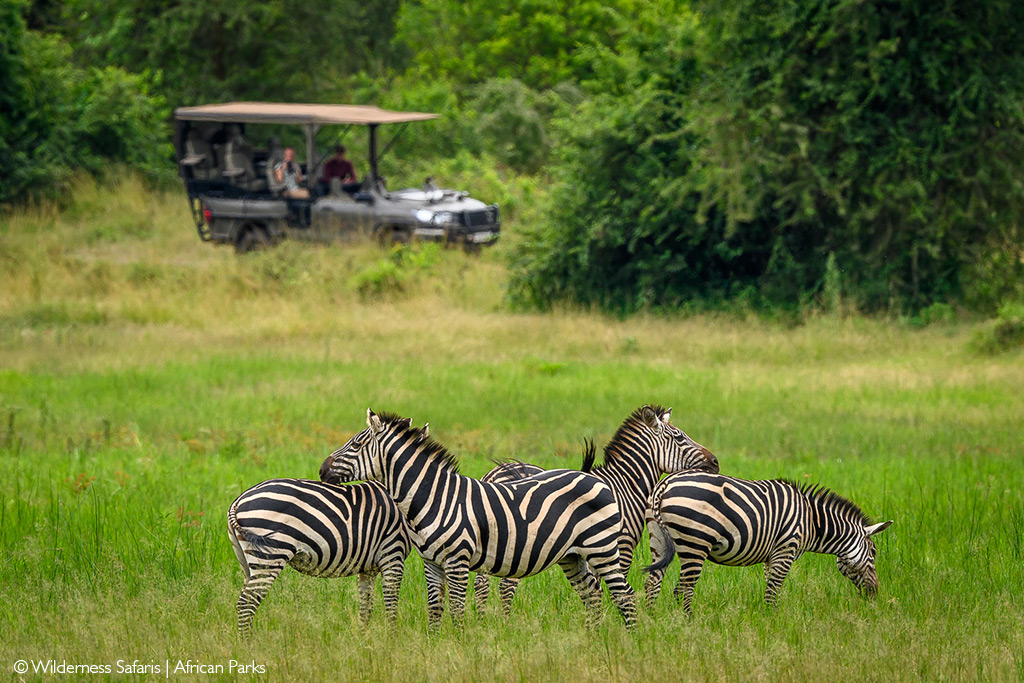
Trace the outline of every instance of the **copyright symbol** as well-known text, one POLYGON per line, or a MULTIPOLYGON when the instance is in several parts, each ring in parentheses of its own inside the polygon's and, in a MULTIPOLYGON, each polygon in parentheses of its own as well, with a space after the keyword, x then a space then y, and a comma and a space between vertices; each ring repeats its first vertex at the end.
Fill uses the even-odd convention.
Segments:
POLYGON ((18 674, 23 674, 27 672, 29 667, 28 662, 24 660, 17 660, 14 665, 14 672, 18 674))

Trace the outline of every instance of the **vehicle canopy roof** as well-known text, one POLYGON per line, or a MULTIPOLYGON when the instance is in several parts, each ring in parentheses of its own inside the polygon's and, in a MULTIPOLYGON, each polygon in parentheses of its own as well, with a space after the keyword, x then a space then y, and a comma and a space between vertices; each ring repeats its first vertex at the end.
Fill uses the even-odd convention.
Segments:
POLYGON ((231 102, 188 107, 182 107, 175 110, 175 119, 189 121, 216 121, 228 123, 257 123, 311 125, 315 126, 345 124, 367 125, 374 126, 381 124, 414 122, 438 118, 439 114, 419 112, 402 112, 385 110, 375 106, 363 105, 301 104, 256 102, 231 102))

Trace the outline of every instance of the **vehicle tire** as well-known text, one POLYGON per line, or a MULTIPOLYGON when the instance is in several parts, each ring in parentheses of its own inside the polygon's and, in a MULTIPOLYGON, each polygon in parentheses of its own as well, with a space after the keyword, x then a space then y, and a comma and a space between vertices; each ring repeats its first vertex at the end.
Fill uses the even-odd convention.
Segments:
POLYGON ((260 226, 249 226, 244 228, 242 233, 236 244, 236 253, 240 255, 264 249, 269 245, 269 239, 265 231, 260 226))

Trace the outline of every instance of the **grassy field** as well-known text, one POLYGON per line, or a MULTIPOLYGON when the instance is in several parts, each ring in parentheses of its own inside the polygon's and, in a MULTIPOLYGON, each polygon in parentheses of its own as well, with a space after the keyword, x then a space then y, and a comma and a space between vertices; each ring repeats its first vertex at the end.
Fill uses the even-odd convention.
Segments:
MULTIPOLYGON (((44 680, 62 676, 11 673, 17 659, 108 665, 114 678, 155 679, 147 674, 118 675, 117 661, 175 667, 179 661, 228 667, 231 660, 261 665, 260 680, 720 680, 1019 680, 1024 678, 1024 444, 1024 364, 1020 353, 980 356, 970 350, 975 323, 963 320, 914 328, 899 321, 807 315, 792 329, 739 316, 609 318, 585 312, 511 313, 503 304, 504 245, 476 257, 430 249, 389 253, 370 246, 322 248, 291 244, 245 258, 198 242, 180 193, 151 192, 131 179, 107 189, 83 184, 63 212, 48 207, 0 217, 0 553, 0 670, 15 679, 44 680), (366 407, 411 415, 460 456, 464 473, 479 477, 494 458, 515 457, 547 466, 577 466, 583 436, 605 441, 629 413, 645 402, 673 406, 673 421, 718 455, 724 473, 747 477, 785 477, 828 485, 894 526, 878 539, 879 598, 864 601, 825 556, 805 556, 796 563, 774 611, 762 607, 762 569, 708 566, 696 590, 693 619, 685 619, 667 592, 628 634, 607 599, 604 624, 587 631, 582 607, 557 569, 523 581, 511 619, 470 609, 464 630, 427 635, 422 565, 410 557, 396 631, 390 633, 379 610, 366 631, 358 624, 355 579, 326 581, 285 571, 257 614, 252 642, 236 639, 234 608, 242 576, 226 537, 224 513, 236 494, 267 477, 315 477, 323 456, 364 425, 366 407)), ((638 590, 649 555, 643 545, 629 578, 638 590)))

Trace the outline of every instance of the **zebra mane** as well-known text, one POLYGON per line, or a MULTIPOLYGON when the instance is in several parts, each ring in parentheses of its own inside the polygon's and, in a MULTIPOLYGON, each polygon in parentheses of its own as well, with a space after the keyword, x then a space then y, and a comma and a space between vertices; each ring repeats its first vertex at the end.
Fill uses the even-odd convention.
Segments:
POLYGON ((525 468, 529 464, 517 459, 507 458, 502 459, 492 458, 491 460, 497 468, 501 468, 511 472, 520 478, 524 478, 530 476, 525 468))
POLYGON ((620 426, 611 439, 605 446, 603 450, 604 456, 604 462, 593 469, 599 469, 620 458, 623 452, 623 444, 629 434, 645 424, 642 415, 644 409, 649 408, 659 415, 665 413, 665 408, 656 404, 642 406, 633 411, 620 426))
MULTIPOLYGON (((428 436, 420 445, 419 450, 430 459, 438 461, 443 469, 458 474, 460 474, 458 458, 448 450, 445 446, 428 436)), ((420 435, 422 429, 414 427, 408 422, 409 418, 405 418, 393 413, 383 411, 377 415, 384 424, 391 425, 406 423, 404 427, 399 428, 403 432, 405 441, 414 440, 420 435)))
POLYGON ((836 508, 841 513, 847 514, 865 526, 869 525, 873 522, 855 503, 826 487, 816 484, 808 483, 800 484, 788 479, 778 479, 777 481, 791 486, 813 503, 819 503, 824 506, 836 508))

